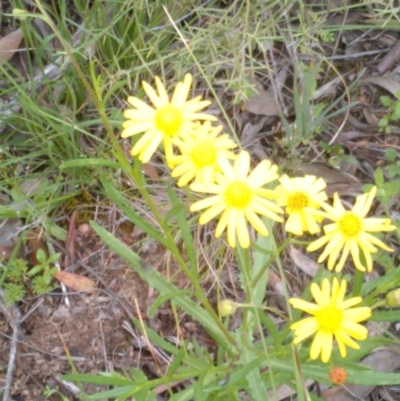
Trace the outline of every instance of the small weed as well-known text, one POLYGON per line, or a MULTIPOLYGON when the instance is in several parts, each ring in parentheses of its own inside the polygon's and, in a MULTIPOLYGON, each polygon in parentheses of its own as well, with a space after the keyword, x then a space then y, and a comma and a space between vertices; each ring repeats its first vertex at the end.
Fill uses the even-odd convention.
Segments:
POLYGON ((321 147, 327 155, 329 164, 334 167, 338 167, 342 162, 353 164, 357 164, 357 160, 354 156, 346 154, 344 149, 341 144, 335 144, 331 145, 327 143, 321 143, 321 147))
POLYGON ((400 90, 396 94, 397 99, 393 100, 390 96, 381 96, 380 99, 382 105, 388 108, 387 114, 379 120, 378 124, 381 132, 390 133, 391 131, 391 125, 389 124, 396 122, 400 120, 400 90))
MULTIPOLYGON (((374 180, 375 184, 378 188, 377 196, 380 201, 385 207, 389 207, 389 204, 392 198, 397 195, 400 191, 400 161, 398 158, 396 150, 392 148, 387 148, 385 155, 385 159, 389 164, 382 168, 378 167, 375 171, 374 176, 374 180)), ((365 187, 366 190, 372 186, 370 185, 365 187)))
POLYGON ((28 271, 28 266, 27 261, 19 258, 10 261, 6 266, 0 265, 1 278, 4 283, 4 301, 6 306, 9 307, 22 300, 26 295, 26 288, 29 287, 34 294, 38 295, 46 293, 52 290, 51 282, 54 276, 57 271, 57 267, 52 267, 52 264, 60 257, 59 253, 52 255, 47 259, 43 250, 39 249, 37 252, 36 257, 39 262, 40 263, 28 271), (29 278, 32 278, 30 282, 29 278))
POLYGON ((55 395, 59 396, 62 401, 67 401, 70 399, 65 396, 56 388, 54 389, 50 388, 50 386, 46 385, 46 387, 44 391, 43 390, 43 395, 46 399, 54 395, 55 395))

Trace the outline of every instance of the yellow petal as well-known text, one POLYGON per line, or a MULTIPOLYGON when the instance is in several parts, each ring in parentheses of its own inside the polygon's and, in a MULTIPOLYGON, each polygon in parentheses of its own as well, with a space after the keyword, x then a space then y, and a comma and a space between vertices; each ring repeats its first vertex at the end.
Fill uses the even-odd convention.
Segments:
POLYGON ((189 209, 191 212, 195 212, 200 210, 206 208, 213 206, 220 203, 223 205, 222 199, 221 195, 216 195, 205 199, 198 201, 191 205, 189 209))
MULTIPOLYGON (((164 102, 160 99, 155 91, 147 82, 143 81, 142 84, 143 88, 150 100, 152 102, 156 109, 158 109, 168 104, 168 100, 167 102, 164 102)), ((157 76, 156 78, 156 83, 157 81, 157 76)))
POLYGON ((236 231, 239 242, 242 248, 247 249, 250 245, 250 239, 248 229, 245 218, 243 212, 238 212, 237 218, 236 231))
MULTIPOLYGON (((199 219, 199 224, 203 225, 207 223, 223 212, 226 206, 222 203, 216 203, 204 212, 202 214, 199 219)), ((212 198, 207 198, 210 199, 212 198)))

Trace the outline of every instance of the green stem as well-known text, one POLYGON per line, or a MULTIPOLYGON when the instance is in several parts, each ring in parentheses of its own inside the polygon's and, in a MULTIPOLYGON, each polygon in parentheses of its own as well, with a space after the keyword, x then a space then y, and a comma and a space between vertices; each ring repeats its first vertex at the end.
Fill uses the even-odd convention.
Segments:
POLYGON ((380 300, 375 303, 375 304, 370 307, 372 311, 373 310, 374 310, 378 308, 383 306, 387 306, 386 304, 386 300, 382 299, 384 300, 380 300))

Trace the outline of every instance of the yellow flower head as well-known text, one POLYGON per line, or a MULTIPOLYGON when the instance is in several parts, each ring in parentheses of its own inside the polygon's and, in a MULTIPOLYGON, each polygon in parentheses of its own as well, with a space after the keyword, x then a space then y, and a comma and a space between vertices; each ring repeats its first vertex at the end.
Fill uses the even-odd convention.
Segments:
POLYGON ((201 95, 188 101, 187 100, 192 81, 192 74, 186 74, 183 81, 177 84, 171 100, 170 101, 166 90, 160 79, 155 76, 155 81, 158 93, 146 82, 142 82, 143 88, 149 98, 155 107, 153 108, 149 106, 137 97, 128 97, 128 101, 134 108, 124 111, 124 117, 128 120, 123 123, 123 130, 120 137, 124 138, 144 132, 143 135, 134 146, 131 152, 133 156, 139 155, 139 159, 143 162, 149 161, 161 142, 164 143, 165 152, 167 160, 172 156, 172 139, 179 137, 184 138, 193 131, 193 122, 197 120, 205 120, 216 121, 215 117, 210 115, 198 112, 209 105, 211 101, 201 101, 201 95))
POLYGON ((215 183, 215 178, 216 172, 220 171, 218 160, 222 158, 234 159, 235 155, 230 150, 237 146, 226 134, 217 136, 222 131, 222 126, 212 127, 210 122, 206 121, 202 126, 199 122, 195 128, 194 134, 186 136, 184 140, 178 138, 173 142, 179 149, 182 155, 174 155, 170 160, 170 164, 176 165, 171 174, 172 177, 180 177, 178 181, 178 186, 183 186, 189 183, 193 178, 195 182, 207 185, 215 183))
POLYGON ((267 160, 261 161, 250 174, 250 156, 248 152, 242 150, 236 158, 233 165, 226 159, 218 160, 221 171, 216 177, 216 184, 208 185, 194 183, 189 187, 196 192, 209 193, 214 195, 193 204, 189 209, 193 212, 208 208, 200 217, 199 224, 205 224, 222 213, 216 228, 215 235, 217 239, 227 228, 227 237, 230 247, 236 247, 236 235, 242 248, 249 248, 250 240, 246 219, 261 235, 268 236, 268 229, 257 214, 262 215, 276 221, 282 222, 282 218, 276 213, 283 213, 282 209, 274 203, 265 198, 271 197, 271 192, 262 186, 278 178, 277 167, 267 160))
POLYGON ((371 254, 378 251, 377 246, 387 251, 393 251, 380 240, 368 232, 382 232, 391 231, 396 229, 395 225, 390 225, 391 219, 375 218, 365 218, 369 211, 376 192, 376 187, 373 187, 370 192, 357 197, 355 204, 351 211, 347 211, 343 206, 337 193, 335 193, 333 207, 325 203, 321 205, 327 212, 327 218, 335 222, 324 226, 324 236, 313 242, 307 247, 307 251, 312 252, 326 245, 325 249, 318 259, 319 264, 328 258, 328 269, 332 270, 338 257, 340 252, 343 252, 335 269, 337 272, 341 271, 350 252, 357 270, 371 272, 373 264, 371 254), (360 248, 362 250, 366 261, 366 268, 361 264, 359 252, 360 248))
POLYGON ((320 232, 320 228, 318 223, 322 221, 323 216, 316 210, 320 208, 320 204, 327 199, 327 194, 323 191, 326 186, 325 182, 322 178, 318 178, 314 176, 310 176, 290 178, 286 175, 279 178, 281 185, 276 189, 277 197, 277 205, 286 207, 286 212, 289 216, 285 225, 285 230, 296 235, 303 235, 303 232, 309 232, 313 234, 320 232))
POLYGON ((333 279, 332 288, 328 279, 324 278, 320 287, 315 283, 311 283, 311 292, 316 303, 307 302, 301 299, 293 298, 289 299, 290 304, 295 308, 308 313, 313 317, 308 317, 292 324, 291 328, 294 332, 295 337, 293 343, 298 344, 307 338, 315 334, 310 350, 310 359, 316 360, 321 353, 321 360, 325 363, 329 361, 333 346, 334 339, 336 339, 341 356, 346 358, 346 345, 355 349, 359 349, 359 346, 351 337, 357 340, 362 340, 366 339, 368 333, 367 329, 358 323, 367 319, 371 316, 371 309, 368 307, 363 307, 351 308, 362 301, 361 297, 354 297, 344 301, 346 289, 346 283, 343 279, 340 284, 336 277, 333 279))

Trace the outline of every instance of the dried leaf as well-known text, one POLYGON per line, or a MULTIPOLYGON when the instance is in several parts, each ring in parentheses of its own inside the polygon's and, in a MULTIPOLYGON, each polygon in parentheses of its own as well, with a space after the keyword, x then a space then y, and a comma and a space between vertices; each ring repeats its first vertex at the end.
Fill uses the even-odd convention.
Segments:
MULTIPOLYGON (((245 102, 243 106, 243 110, 259 115, 271 116, 275 116, 279 115, 279 108, 275 94, 274 89, 271 84, 268 90, 264 90, 260 82, 252 80, 255 85, 256 89, 258 93, 251 97, 245 102)), ((279 91, 286 78, 287 73, 287 69, 283 68, 278 74, 277 79, 276 86, 279 91)))
POLYGON ((275 96, 272 88, 269 88, 268 91, 260 91, 260 93, 253 96, 246 101, 243 107, 244 110, 253 113, 253 114, 271 116, 277 116, 279 113, 276 103, 275 96))
POLYGON ((23 33, 21 27, 0 39, 0 65, 6 62, 11 59, 17 50, 20 44, 23 37, 23 33))
POLYGON ((304 164, 300 167, 305 174, 312 175, 323 178, 328 185, 332 184, 341 183, 353 184, 358 182, 357 178, 353 176, 347 174, 339 170, 334 169, 330 167, 320 163, 313 163, 309 164, 304 164))
POLYGON ((363 81, 377 85, 383 88, 389 92, 395 97, 398 98, 396 94, 396 93, 400 91, 400 83, 393 79, 391 79, 383 77, 368 77, 363 79, 363 81))
POLYGON ((319 268, 319 264, 317 263, 313 260, 294 247, 294 246, 290 245, 289 248, 289 253, 292 259, 296 266, 309 276, 311 277, 315 277, 319 268))
POLYGON ((75 291, 82 292, 91 293, 95 291, 95 285, 94 281, 88 278, 81 275, 76 274, 63 271, 58 271, 54 277, 59 281, 71 289, 75 291))
POLYGON ((142 163, 141 169, 143 173, 152 179, 158 179, 159 177, 159 175, 156 168, 152 165, 148 163, 144 163, 143 165, 142 163))
MULTIPOLYGON (((274 390, 269 390, 268 395, 269 395, 269 399, 272 399, 278 401, 288 398, 296 394, 297 390, 286 384, 283 384, 279 386, 274 390)), ((307 379, 305 383, 305 387, 310 387, 313 383, 314 385, 314 380, 308 379, 307 379)))

